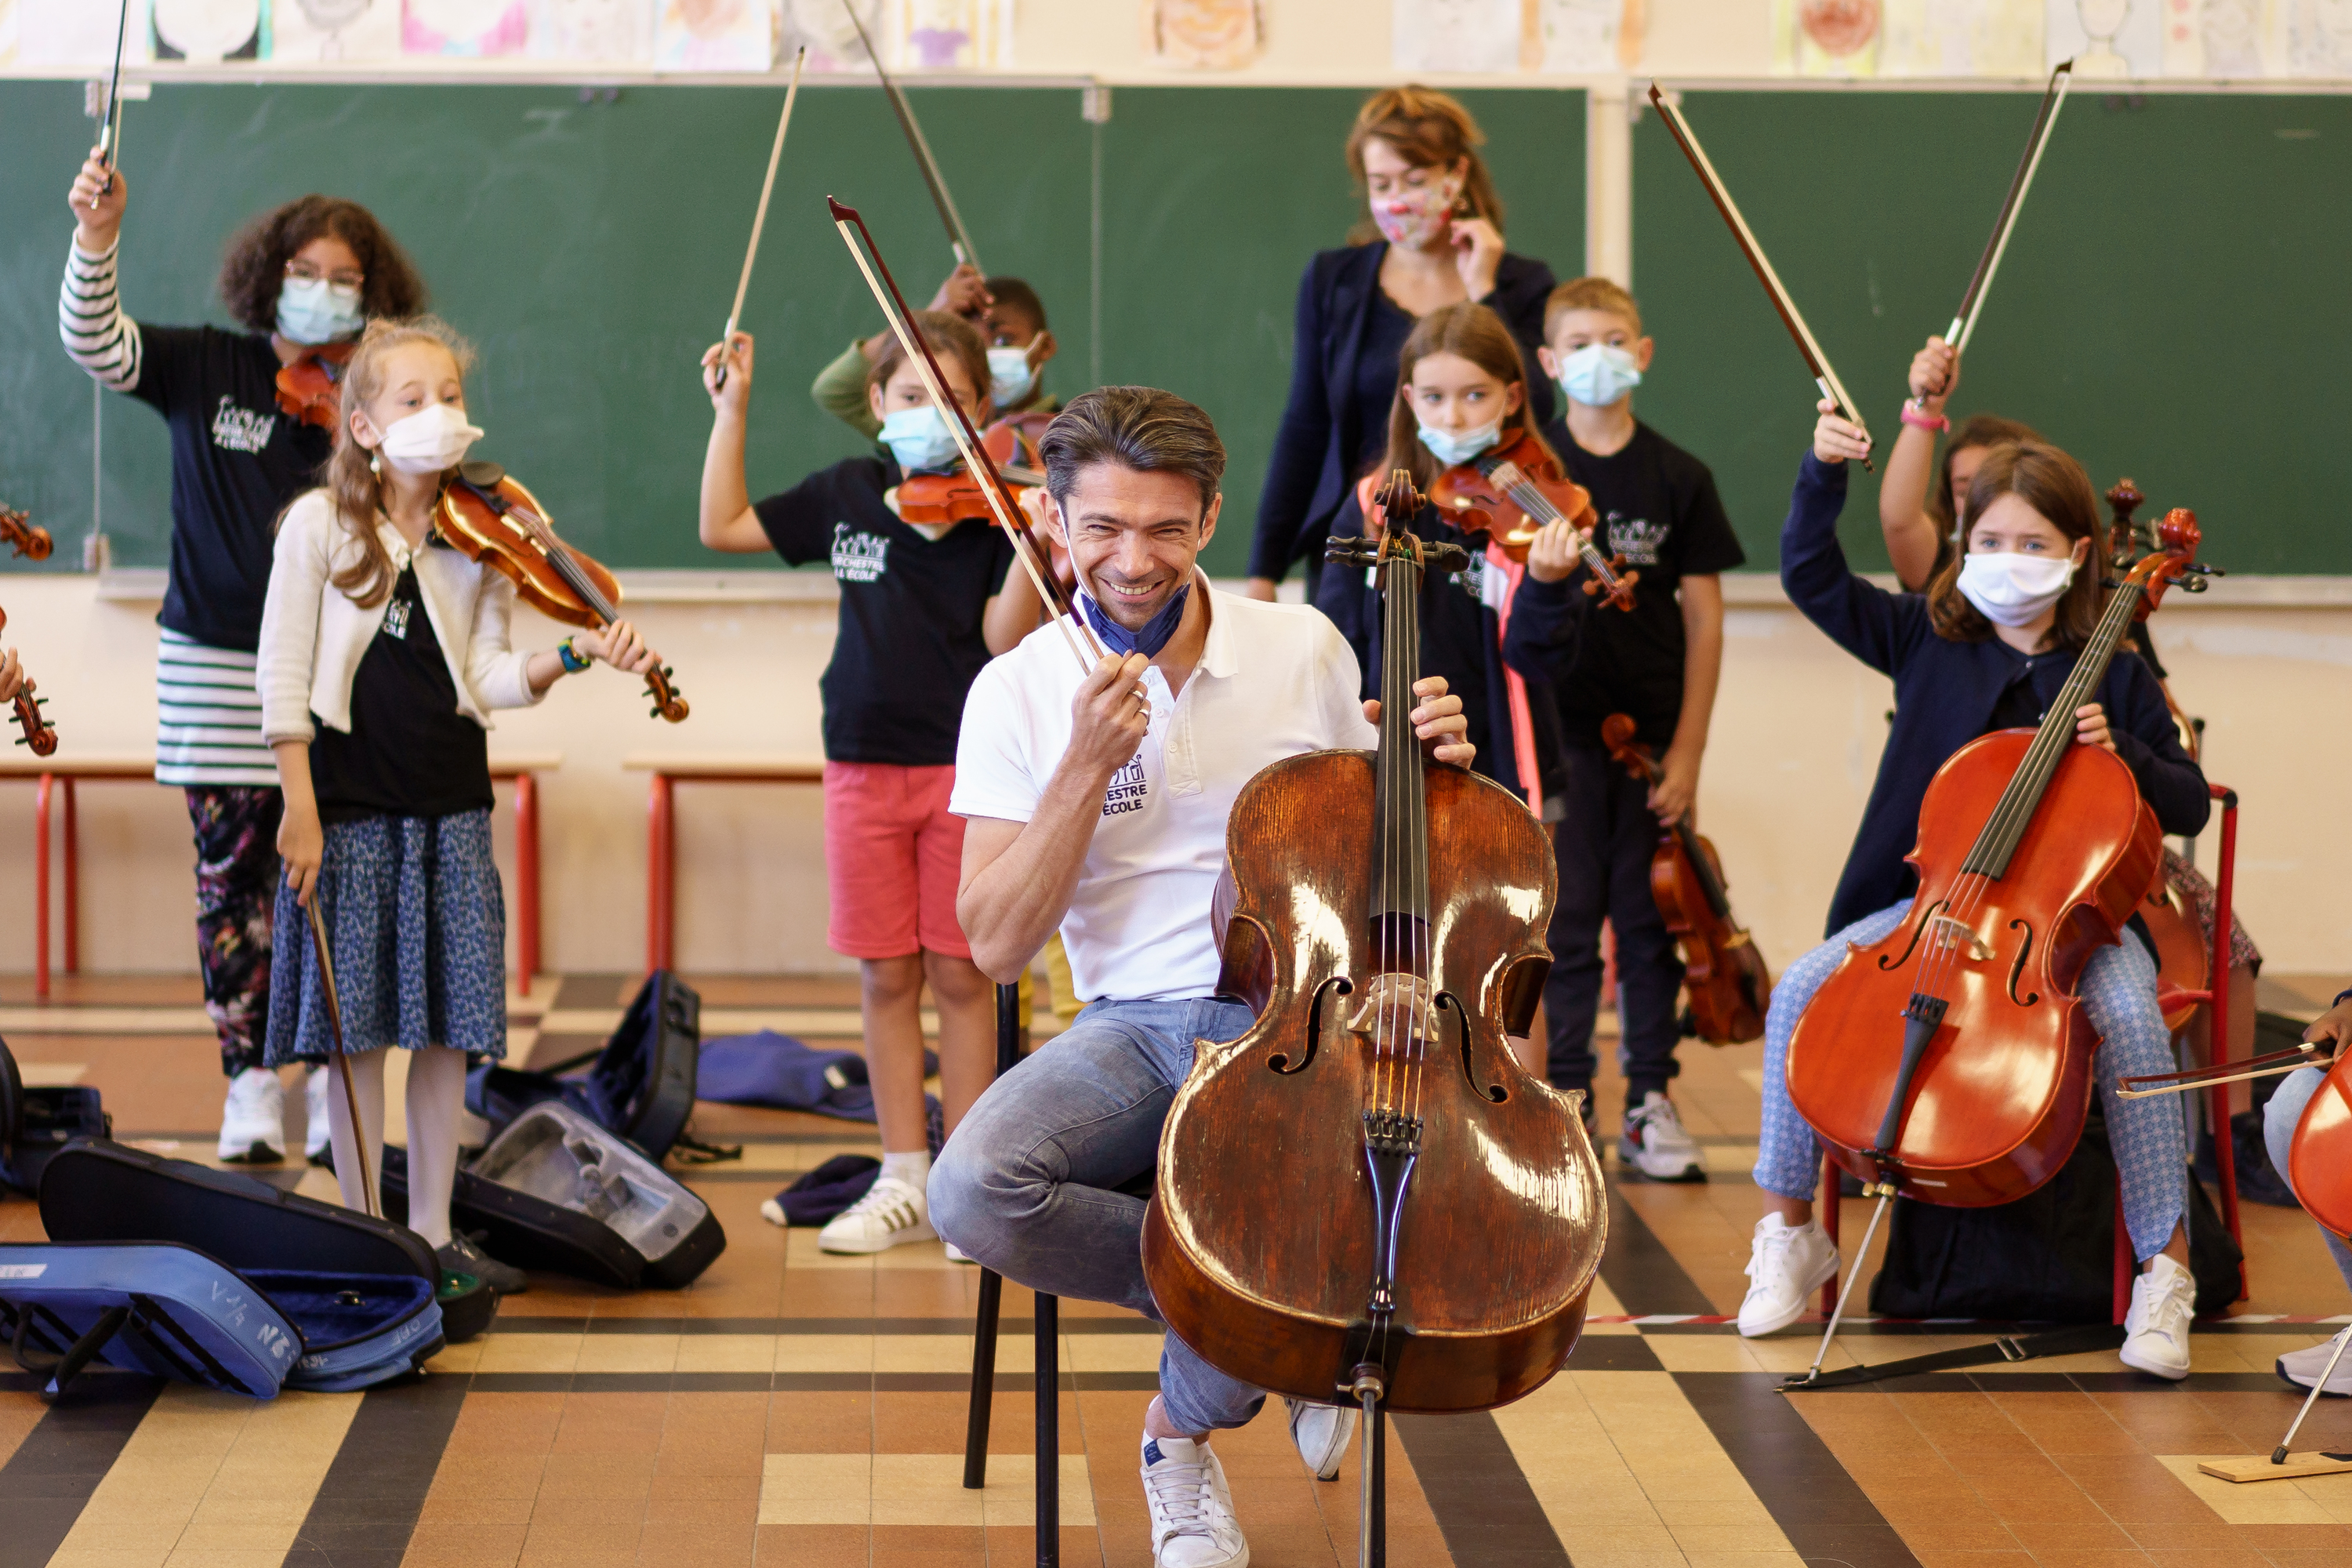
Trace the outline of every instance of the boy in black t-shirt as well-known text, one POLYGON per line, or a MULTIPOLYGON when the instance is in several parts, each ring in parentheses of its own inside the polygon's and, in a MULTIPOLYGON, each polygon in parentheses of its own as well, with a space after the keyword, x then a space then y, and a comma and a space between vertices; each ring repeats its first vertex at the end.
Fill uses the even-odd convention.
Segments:
POLYGON ((1560 889, 1549 935, 1555 962, 1546 986, 1549 1078, 1559 1088, 1589 1089, 1596 1065, 1591 1045, 1602 972, 1599 938, 1604 919, 1615 933, 1621 1047, 1628 1098, 1620 1156, 1653 1180, 1704 1181, 1704 1165, 1669 1097, 1679 1026, 1683 963, 1649 887, 1648 869, 1660 828, 1692 810, 1720 670, 1723 619, 1718 574, 1744 561, 1706 467, 1634 418, 1630 399, 1654 352, 1631 295, 1608 279, 1584 278, 1559 286, 1548 300, 1542 365, 1568 395, 1567 414, 1544 432, 1601 518, 1594 543, 1640 574, 1631 612, 1590 607, 1571 541, 1547 536, 1529 555, 1527 577, 1516 594, 1504 649, 1508 663, 1553 683, 1566 745, 1564 814, 1555 832, 1560 889), (1600 739, 1602 719, 1621 711, 1635 719, 1637 742, 1661 753, 1663 781, 1651 790, 1610 759, 1600 739))
MULTIPOLYGON (((955 912, 964 822, 948 810, 964 697, 983 665, 1036 627, 1040 604, 1002 530, 978 519, 933 527, 905 522, 896 499, 907 475, 955 468, 959 453, 915 366, 890 337, 867 374, 867 398, 884 451, 821 469, 785 492, 751 503, 742 466, 753 340, 743 332, 705 354, 703 377, 716 413, 702 479, 699 531, 704 545, 730 552, 774 551, 792 565, 828 560, 840 591, 837 640, 822 682, 829 946, 860 961, 862 1023, 884 1152, 883 1169, 866 1195, 823 1229, 823 1249, 862 1255, 932 1237, 925 1194, 929 1168, 919 997, 927 983, 936 1004, 946 1126, 950 1131, 992 1076, 995 1037, 992 985, 973 964, 955 912), (723 387, 711 384, 722 354, 728 374, 723 387)), ((976 329, 960 317, 925 310, 913 318, 940 363, 947 387, 978 426, 990 414, 987 351, 976 329)))

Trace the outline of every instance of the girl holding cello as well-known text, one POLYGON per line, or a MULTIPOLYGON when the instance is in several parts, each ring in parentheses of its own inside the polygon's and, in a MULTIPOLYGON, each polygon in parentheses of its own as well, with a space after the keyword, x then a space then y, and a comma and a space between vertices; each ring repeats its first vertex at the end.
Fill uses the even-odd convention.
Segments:
MULTIPOLYGON (((341 384, 341 417, 324 483, 289 508, 276 542, 259 639, 261 719, 285 791, 278 848, 287 868, 275 912, 278 929, 299 933, 316 900, 333 965, 341 1035, 372 1168, 382 1154, 385 1049, 407 1049, 408 1226, 436 1247, 445 1270, 473 1274, 504 1294, 524 1289, 526 1278, 449 1230, 467 1053, 501 1058, 506 1040, 503 896, 492 853, 487 734, 490 710, 536 705, 559 679, 600 660, 642 674, 660 664, 625 621, 571 636, 561 647, 529 653, 509 646, 515 586, 488 559, 469 559, 436 528, 448 477, 483 431, 467 423, 462 379, 471 350, 436 319, 372 322, 350 359, 341 384)), ((268 1065, 323 1061, 333 1047, 325 985, 313 943, 296 937, 281 948, 268 1019, 268 1065)), ((362 1207, 378 1173, 362 1167, 343 1096, 328 1096, 338 1181, 348 1206, 362 1207)))
MULTIPOLYGON (((1824 404, 1781 537, 1781 580, 1792 602, 1836 642, 1895 681, 1896 717, 1830 915, 1831 939, 1792 964, 1776 984, 1768 1018, 1761 1138, 1754 1178, 1765 1195, 1738 1326, 1751 1338, 1786 1327, 1838 1265, 1838 1253, 1811 1215, 1821 1158, 1812 1134, 1790 1100, 1788 1051, 1799 1017, 1853 944, 1884 939, 1905 920, 1916 879, 1907 864, 1929 779, 1960 746, 1995 730, 2035 725, 2073 669, 2104 604, 2100 519, 2088 479, 2068 455, 2037 440, 2000 445, 1984 455, 1967 494, 1968 548, 1935 574, 1924 594, 1888 594, 1851 571, 1835 539, 1849 459, 1866 454, 1867 437, 1824 404)), ((2156 960, 2135 933, 2093 952, 2077 986, 2082 1009, 2102 1041, 2094 1062, 2134 1252, 2144 1267, 2134 1286, 2121 1358, 2127 1366, 2175 1380, 2187 1375, 2194 1286, 2186 1264, 2184 1142, 2179 1108, 2159 1100, 2120 1100, 2113 1091, 2118 1078, 2170 1070, 2169 1036, 2158 1003, 2156 960)), ((2117 658, 2075 718, 2076 743, 2105 747, 2126 763, 2164 832, 2195 834, 2210 807, 2201 773, 2183 751, 2159 689, 2139 659, 2117 658)))
MULTIPOLYGON (((370 319, 410 315, 422 307, 425 291, 402 250, 368 210, 350 201, 309 195, 256 217, 231 243, 219 273, 219 291, 241 331, 145 325, 124 314, 117 285, 118 241, 128 198, 126 175, 91 153, 68 198, 76 226, 58 304, 64 349, 101 385, 150 405, 171 427, 173 525, 168 584, 159 619, 157 782, 184 788, 195 837, 198 949, 205 999, 229 1082, 216 1154, 223 1162, 278 1162, 286 1149, 281 1084, 262 1064, 282 799, 253 683, 276 518, 314 483, 334 444, 332 404, 310 421, 281 405, 280 374, 320 347, 349 342, 370 319)), ((326 1079, 313 1074, 310 1098, 310 1152, 326 1150, 326 1079)))

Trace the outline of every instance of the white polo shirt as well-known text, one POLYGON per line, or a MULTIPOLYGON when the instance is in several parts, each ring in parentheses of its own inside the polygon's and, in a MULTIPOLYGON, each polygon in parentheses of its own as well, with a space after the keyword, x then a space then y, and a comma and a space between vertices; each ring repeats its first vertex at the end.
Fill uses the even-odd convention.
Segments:
MULTIPOLYGON (((1350 647, 1329 620, 1310 606, 1269 604, 1213 591, 1202 577, 1194 589, 1207 595, 1211 616, 1202 657, 1181 694, 1173 698, 1157 667, 1143 675, 1153 713, 1139 751, 1112 780, 1062 929, 1077 994, 1087 999, 1172 1000, 1213 995, 1220 966, 1210 904, 1225 860, 1227 818, 1243 784, 1271 763, 1316 749, 1373 749, 1378 732, 1362 716, 1360 669, 1350 647)), ((1029 822, 1070 741, 1073 697, 1084 676, 1058 628, 1047 625, 983 668, 965 700, 950 810, 961 816, 1029 822)))

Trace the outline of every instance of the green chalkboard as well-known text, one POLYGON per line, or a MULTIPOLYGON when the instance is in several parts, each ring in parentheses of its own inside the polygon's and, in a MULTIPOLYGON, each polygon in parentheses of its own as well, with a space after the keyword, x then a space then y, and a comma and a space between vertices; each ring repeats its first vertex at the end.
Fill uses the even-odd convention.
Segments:
MULTIPOLYGON (((567 87, 163 84, 126 110, 126 173, 133 186, 121 270, 131 312, 159 323, 223 319, 211 287, 222 243, 253 210, 314 188, 359 198, 384 218, 421 264, 439 309, 481 349, 468 402, 494 455, 531 483, 579 545, 622 568, 717 565, 695 541, 695 495, 709 416, 694 363, 724 321, 782 92, 737 87, 625 87, 608 102, 567 87)), ((1063 348, 1048 383, 1066 395, 1101 378, 1167 385, 1210 408, 1233 450, 1227 519, 1208 566, 1237 573, 1288 377, 1295 284, 1312 250, 1340 242, 1356 209, 1339 153, 1357 89, 1121 89, 1099 130, 1083 121, 1076 89, 918 89, 911 95, 986 264, 1037 286, 1063 348), (1100 342, 1092 331, 1097 216, 1100 239, 1100 342)), ((801 96, 743 324, 760 338, 760 381, 748 467, 756 494, 859 449, 857 438, 812 408, 804 387, 822 363, 877 324, 869 299, 822 210, 826 193, 860 207, 909 292, 924 298, 950 261, 886 101, 873 89, 825 86, 801 96)), ((62 542, 52 569, 68 569, 91 511, 91 387, 56 345, 54 300, 70 225, 62 196, 90 135, 77 82, 0 82, 11 154, 0 166, 0 496, 35 510, 62 542)), ((1465 94, 1488 131, 1515 246, 1572 276, 1582 258, 1583 96, 1579 92, 1517 90, 1465 94)), ((169 535, 167 449, 161 424, 142 405, 103 399, 103 520, 119 564, 161 564, 169 535)))
MULTIPOLYGON (((1953 415, 1991 411, 2027 421, 2081 458, 2099 489, 2128 473, 2159 508, 2190 506, 2206 526, 2206 558, 2246 574, 2352 573, 2352 533, 2327 516, 2352 480, 2352 444, 2343 440, 2343 366, 2352 359, 2352 315, 2344 297, 2352 237, 2352 99, 2320 96, 2105 96, 2085 83, 2068 102, 1978 327, 1953 415)), ((1882 444, 1892 444, 1910 355, 1950 321, 1990 226, 2037 108, 2032 93, 1690 92, 1684 111, 1882 444)), ((1634 282, 1660 352, 1638 399, 1642 416, 1712 464, 1753 566, 1770 566, 1816 396, 1799 357, 1692 172, 1654 113, 1635 128, 1634 282)), ((1843 536, 1858 564, 1880 566, 1874 478, 1857 471, 1843 536)))

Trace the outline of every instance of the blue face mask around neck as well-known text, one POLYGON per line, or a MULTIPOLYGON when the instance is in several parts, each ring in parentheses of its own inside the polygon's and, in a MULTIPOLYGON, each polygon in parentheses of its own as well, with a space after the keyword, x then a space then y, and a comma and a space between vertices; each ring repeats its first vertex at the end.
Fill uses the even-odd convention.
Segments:
POLYGON ((899 409, 886 416, 877 438, 891 450, 902 469, 909 473, 919 471, 943 471, 952 467, 960 456, 953 437, 936 407, 928 404, 921 406, 899 409))
POLYGON ((1115 622, 1089 594, 1081 593, 1078 602, 1087 623, 1108 652, 1119 658, 1137 651, 1150 658, 1155 657, 1171 640, 1181 620, 1191 585, 1189 582, 1173 595, 1167 605, 1143 627, 1133 632, 1115 622))

